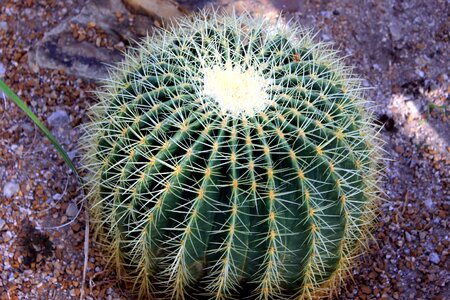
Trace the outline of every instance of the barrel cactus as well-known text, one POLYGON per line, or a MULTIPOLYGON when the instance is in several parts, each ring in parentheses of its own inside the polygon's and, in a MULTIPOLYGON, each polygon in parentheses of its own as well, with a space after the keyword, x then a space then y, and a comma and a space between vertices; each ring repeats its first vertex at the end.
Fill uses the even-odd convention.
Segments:
POLYGON ((336 286, 348 277, 352 262, 364 244, 374 216, 373 204, 378 194, 376 173, 380 146, 367 102, 361 95, 358 82, 336 57, 336 53, 324 44, 314 42, 310 32, 279 22, 275 24, 246 14, 241 16, 204 13, 179 21, 168 29, 158 31, 127 53, 124 62, 116 67, 98 95, 101 101, 92 108, 92 115, 83 144, 87 146, 84 165, 90 175, 87 184, 90 188, 92 219, 119 277, 129 284, 131 292, 139 298, 200 299, 223 299, 248 297, 252 299, 291 299, 316 298, 336 291, 336 286))

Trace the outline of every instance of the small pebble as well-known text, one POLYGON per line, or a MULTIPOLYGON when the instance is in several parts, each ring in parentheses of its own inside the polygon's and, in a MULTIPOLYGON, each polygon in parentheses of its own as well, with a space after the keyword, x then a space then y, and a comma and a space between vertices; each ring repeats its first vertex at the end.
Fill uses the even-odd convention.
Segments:
POLYGON ((400 40, 403 36, 401 27, 400 23, 394 20, 389 24, 389 31, 391 36, 394 41, 396 41, 400 40))
POLYGON ((51 126, 54 128, 61 127, 66 124, 68 124, 70 119, 69 118, 68 114, 63 110, 57 110, 50 115, 47 120, 50 126, 51 126))
POLYGON ((425 72, 421 71, 423 70, 417 69, 416 68, 415 73, 422 78, 425 77, 425 72))
POLYGON ((331 18, 332 14, 332 12, 328 11, 321 11, 320 14, 325 18, 331 18))
POLYGON ((2 230, 5 224, 5 222, 1 217, 0 219, 0 230, 2 230))
POLYGON ((421 231, 419 234, 421 240, 422 238, 422 240, 426 238, 427 234, 427 232, 421 231))
POLYGON ((68 206, 66 210, 66 216, 72 218, 76 216, 78 212, 78 208, 76 204, 77 203, 71 202, 68 206))
POLYGON ((34 126, 32 124, 28 123, 23 123, 22 125, 21 123, 22 130, 25 132, 30 133, 34 131, 34 126))
POLYGON ((19 184, 16 183, 11 181, 6 183, 3 188, 3 194, 6 198, 10 198, 15 194, 19 192, 20 188, 19 184))
POLYGON ((77 153, 77 150, 74 150, 69 152, 68 151, 68 155, 71 160, 73 160, 75 157, 77 153))
POLYGON ((7 31, 8 29, 8 25, 6 21, 0 21, 0 30, 7 31))
POLYGON ((435 264, 439 264, 440 260, 440 259, 439 255, 435 252, 432 252, 429 256, 429 261, 435 264))
POLYGON ((0 78, 3 78, 6 72, 6 70, 3 64, 0 62, 0 78))
POLYGON ((53 199, 58 201, 59 200, 62 198, 62 195, 58 193, 54 195, 53 195, 52 199, 53 197, 53 199))
POLYGON ((412 240, 411 234, 410 234, 407 232, 405 233, 406 239, 408 242, 411 242, 412 240))
POLYGON ((6 231, 6 232, 2 234, 3 241, 6 242, 10 241, 13 236, 13 235, 11 231, 6 231))

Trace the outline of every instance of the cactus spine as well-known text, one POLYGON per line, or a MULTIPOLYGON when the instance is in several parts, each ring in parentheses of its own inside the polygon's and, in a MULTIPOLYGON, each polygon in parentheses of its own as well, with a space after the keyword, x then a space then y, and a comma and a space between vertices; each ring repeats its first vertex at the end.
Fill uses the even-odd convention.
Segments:
POLYGON ((346 278, 353 258, 365 240, 373 215, 373 201, 377 197, 376 168, 380 147, 371 117, 365 107, 367 103, 361 96, 358 81, 335 57, 335 53, 324 45, 314 43, 310 33, 280 23, 275 26, 264 20, 256 20, 248 16, 218 16, 214 13, 206 13, 184 21, 147 39, 128 54, 124 62, 116 68, 103 91, 98 92, 100 102, 93 109, 93 121, 87 126, 85 166, 89 171, 93 218, 98 231, 121 277, 131 284, 131 290, 140 298, 150 297, 180 299, 203 296, 213 299, 240 298, 246 296, 258 299, 315 298, 335 291, 335 285, 346 278))

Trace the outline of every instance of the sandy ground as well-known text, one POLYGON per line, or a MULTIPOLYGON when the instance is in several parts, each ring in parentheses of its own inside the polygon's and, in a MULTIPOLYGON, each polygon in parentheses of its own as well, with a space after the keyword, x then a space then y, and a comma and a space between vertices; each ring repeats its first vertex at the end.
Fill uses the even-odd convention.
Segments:
MULTIPOLYGON (((450 196, 450 112, 448 66, 449 48, 448 1, 430 0, 384 1, 328 1, 247 0, 234 2, 235 7, 274 17, 283 9, 285 17, 318 30, 317 40, 330 42, 346 56, 345 61, 355 67, 355 73, 365 79, 363 85, 369 88, 366 95, 377 104, 376 114, 385 127, 381 136, 386 142, 386 170, 382 182, 385 199, 380 205, 380 213, 374 234, 376 242, 371 243, 368 253, 359 259, 362 264, 354 269, 353 281, 342 287, 338 299, 450 299, 449 220, 450 196)), ((81 194, 75 178, 52 147, 18 108, 0 96, 0 299, 75 299, 79 297, 83 262, 84 214, 77 216, 81 194)), ((91 92, 97 85, 54 70, 29 68, 26 55, 45 34, 65 19, 78 13, 85 0, 55 1, 51 0, 27 1, 0 0, 0 75, 50 128, 77 163, 77 142, 80 132, 77 126, 87 121, 86 110, 95 101, 91 92)), ((127 299, 127 295, 110 271, 104 269, 105 261, 95 243, 91 242, 85 294, 94 299, 127 299)), ((229 8, 232 1, 179 1, 191 8, 210 2, 217 6, 229 8)))

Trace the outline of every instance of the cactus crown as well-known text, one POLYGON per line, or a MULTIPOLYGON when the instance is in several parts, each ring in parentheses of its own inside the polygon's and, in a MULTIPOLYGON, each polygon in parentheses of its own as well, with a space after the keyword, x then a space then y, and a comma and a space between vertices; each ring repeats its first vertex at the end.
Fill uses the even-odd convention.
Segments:
POLYGON ((372 206, 377 193, 376 170, 379 146, 371 117, 365 108, 367 102, 361 97, 358 81, 335 57, 335 52, 321 44, 313 43, 311 33, 279 23, 275 26, 266 21, 244 16, 218 16, 214 13, 206 13, 183 21, 147 39, 127 55, 125 60, 113 73, 104 90, 98 93, 101 102, 93 108, 93 121, 87 126, 85 166, 91 174, 88 184, 91 190, 93 219, 122 278, 131 283, 133 292, 142 298, 152 296, 178 299, 202 296, 218 299, 248 296, 261 299, 286 298, 312 298, 330 292, 348 273, 350 262, 365 238, 373 216, 372 206))

